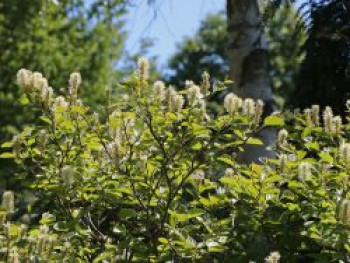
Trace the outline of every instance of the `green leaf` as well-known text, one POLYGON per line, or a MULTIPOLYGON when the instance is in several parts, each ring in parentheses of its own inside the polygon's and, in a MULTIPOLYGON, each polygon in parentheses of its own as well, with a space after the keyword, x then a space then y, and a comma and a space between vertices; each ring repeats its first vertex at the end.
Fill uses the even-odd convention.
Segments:
POLYGON ((219 179, 220 182, 226 184, 234 186, 236 186, 237 182, 235 178, 231 177, 223 177, 219 179))
POLYGON ((122 218, 130 218, 135 217, 137 216, 137 212, 133 209, 124 208, 126 209, 121 209, 119 213, 119 216, 122 218))
POLYGON ((29 100, 27 96, 24 94, 23 94, 20 99, 21 106, 22 105, 28 105, 29 104, 29 100))
POLYGON ((178 213, 174 211, 169 211, 169 214, 176 219, 177 219, 178 222, 184 222, 190 219, 198 217, 202 215, 204 213, 198 212, 190 212, 186 214, 182 213, 178 213))
POLYGON ((14 154, 9 152, 4 153, 0 154, 0 158, 5 159, 10 158, 14 158, 14 154))
POLYGON ((319 154, 319 156, 322 160, 323 161, 327 163, 333 163, 334 161, 333 157, 328 153, 323 152, 319 154))
POLYGON ((163 237, 159 238, 158 237, 158 241, 162 244, 168 244, 169 242, 169 240, 163 237))
POLYGON ((255 145, 262 145, 264 144, 260 139, 256 138, 254 138, 250 137, 246 142, 246 144, 255 145))
POLYGON ((316 142, 309 142, 305 144, 306 147, 310 149, 312 149, 318 151, 319 151, 320 148, 318 143, 316 142))
POLYGON ((271 126, 278 127, 283 126, 285 125, 284 121, 281 117, 273 115, 271 116, 269 116, 265 118, 264 122, 264 126, 271 126))
POLYGON ((8 142, 4 142, 1 146, 1 148, 11 148, 13 146, 13 142, 11 141, 6 141, 8 142))
POLYGON ((231 166, 233 166, 236 164, 228 157, 223 156, 218 158, 217 159, 217 160, 222 162, 231 166))

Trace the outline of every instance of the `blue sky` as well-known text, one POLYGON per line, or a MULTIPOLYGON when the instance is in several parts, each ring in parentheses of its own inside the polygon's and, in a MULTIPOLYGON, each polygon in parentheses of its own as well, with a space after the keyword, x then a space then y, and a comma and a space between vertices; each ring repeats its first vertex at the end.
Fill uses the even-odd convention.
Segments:
POLYGON ((146 37, 154 39, 154 45, 150 50, 149 56, 158 55, 158 67, 166 66, 167 58, 176 51, 176 44, 180 43, 186 36, 191 36, 196 32, 199 27, 200 23, 208 14, 217 12, 225 9, 225 4, 226 0, 157 0, 154 5, 148 5, 146 0, 134 0, 134 7, 131 7, 130 12, 127 17, 127 22, 125 28, 129 35, 127 39, 126 47, 127 51, 133 53, 137 52, 139 45, 141 39, 146 37))

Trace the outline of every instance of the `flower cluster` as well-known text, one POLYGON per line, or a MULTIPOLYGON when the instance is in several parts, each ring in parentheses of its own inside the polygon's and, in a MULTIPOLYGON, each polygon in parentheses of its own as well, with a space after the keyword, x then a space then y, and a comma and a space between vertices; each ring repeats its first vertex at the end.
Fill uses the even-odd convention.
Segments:
POLYGON ((263 113, 263 109, 264 105, 263 101, 261 100, 254 101, 253 99, 247 98, 243 100, 233 93, 228 93, 230 94, 227 94, 224 100, 224 107, 227 112, 231 115, 233 116, 240 113, 247 116, 251 118, 252 118, 254 124, 259 124, 260 121, 263 113))

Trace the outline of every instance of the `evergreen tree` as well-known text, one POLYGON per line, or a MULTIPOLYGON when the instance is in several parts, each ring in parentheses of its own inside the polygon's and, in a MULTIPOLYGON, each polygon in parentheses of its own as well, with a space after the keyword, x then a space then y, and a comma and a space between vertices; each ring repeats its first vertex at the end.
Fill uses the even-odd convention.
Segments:
POLYGON ((299 74, 297 78, 297 83, 295 91, 289 99, 289 104, 295 107, 304 108, 313 104, 318 104, 324 107, 328 105, 332 106, 334 111, 338 114, 346 111, 345 103, 350 97, 350 36, 349 9, 345 3, 349 1, 329 0, 314 3, 310 6, 309 35, 304 47, 306 53, 306 57, 303 63, 299 74))

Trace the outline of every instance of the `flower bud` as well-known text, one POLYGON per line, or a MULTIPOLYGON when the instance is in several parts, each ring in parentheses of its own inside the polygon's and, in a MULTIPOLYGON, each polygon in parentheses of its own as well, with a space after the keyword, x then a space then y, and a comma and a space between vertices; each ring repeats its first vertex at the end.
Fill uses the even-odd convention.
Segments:
POLYGON ((340 159, 345 165, 345 167, 349 169, 350 167, 350 144, 348 143, 342 143, 339 148, 339 155, 340 159))
POLYGON ((2 200, 2 206, 7 212, 8 213, 13 213, 15 208, 14 205, 14 195, 13 191, 6 191, 3 193, 2 200))
POLYGON ((160 102, 164 101, 165 97, 165 92, 166 88, 164 82, 160 81, 156 81, 153 86, 153 90, 155 97, 156 102, 160 103, 160 102))
POLYGON ((323 115, 324 129, 326 133, 331 134, 333 131, 333 113, 331 108, 327 106, 324 111, 323 115))
POLYGON ((312 119, 312 110, 310 109, 305 109, 304 111, 304 115, 307 128, 308 127, 313 127, 314 125, 314 123, 312 119))
POLYGON ((173 99, 177 94, 176 90, 171 86, 169 86, 165 91, 165 98, 168 110, 170 111, 171 106, 173 102, 173 99))
POLYGON ((75 171, 74 168, 69 165, 65 165, 61 170, 61 175, 63 182, 70 184, 73 182, 74 178, 75 171))
POLYGON ((339 212, 339 218, 340 222, 341 222, 346 225, 350 226, 350 200, 344 200, 340 203, 339 212))
POLYGON ((43 104, 45 108, 49 108, 51 98, 53 94, 53 90, 52 87, 45 87, 47 88, 43 88, 41 92, 41 97, 43 104))
POLYGON ((77 104, 78 90, 79 85, 80 87, 81 81, 81 77, 80 73, 75 72, 70 75, 69 84, 69 90, 70 100, 71 104, 77 104))
POLYGON ((255 124, 259 124, 260 123, 263 112, 264 102, 260 99, 256 101, 255 105, 255 109, 254 120, 255 124))
POLYGON ((13 152, 16 160, 19 160, 21 157, 21 139, 17 136, 15 135, 12 140, 13 142, 13 152))
POLYGON ((279 131, 277 138, 277 145, 281 147, 285 146, 287 143, 288 131, 284 129, 283 129, 279 131))
POLYGON ((37 136, 37 142, 40 147, 42 150, 45 149, 45 146, 49 138, 48 132, 46 130, 42 129, 43 130, 40 130, 37 136))
POLYGON ((320 119, 319 117, 320 109, 319 105, 312 105, 311 112, 312 120, 315 126, 319 126, 320 124, 320 119))
POLYGON ((210 75, 206 72, 205 71, 202 73, 202 77, 201 90, 202 94, 206 97, 206 96, 210 95, 210 75))
POLYGON ((340 133, 341 135, 342 127, 342 120, 340 116, 336 116, 333 118, 334 126, 334 130, 335 134, 339 135, 340 133))
POLYGON ((280 168, 281 172, 285 172, 287 170, 288 156, 285 154, 281 154, 279 158, 280 164, 280 168))

